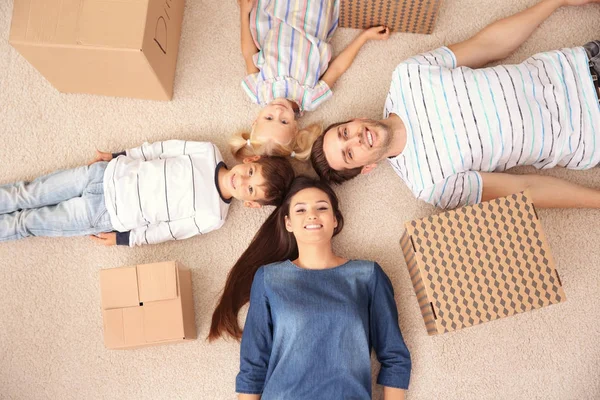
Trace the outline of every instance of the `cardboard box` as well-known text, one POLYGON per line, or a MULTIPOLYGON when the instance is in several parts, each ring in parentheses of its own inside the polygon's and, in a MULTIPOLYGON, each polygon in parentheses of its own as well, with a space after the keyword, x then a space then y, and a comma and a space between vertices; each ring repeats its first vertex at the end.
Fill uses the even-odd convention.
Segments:
POLYGON ((85 93, 159 100, 172 99, 174 78, 184 6, 183 0, 14 0, 13 17, 8 41, 59 91, 67 93, 85 93))
POLYGON ((124 349, 196 339, 195 317, 191 278, 191 271, 175 261, 100 270, 101 301, 103 313, 105 346, 110 349, 124 349))
POLYGON ((339 26, 344 27, 360 29, 365 29, 380 25, 385 25, 389 27, 392 32, 405 32, 426 34, 430 34, 433 30, 441 0, 340 0, 340 13, 339 26))
POLYGON ((423 318, 429 335, 444 333, 553 304, 563 302, 566 298, 540 223, 533 205, 525 193, 521 193, 406 223, 406 230, 401 240, 401 245, 423 318))

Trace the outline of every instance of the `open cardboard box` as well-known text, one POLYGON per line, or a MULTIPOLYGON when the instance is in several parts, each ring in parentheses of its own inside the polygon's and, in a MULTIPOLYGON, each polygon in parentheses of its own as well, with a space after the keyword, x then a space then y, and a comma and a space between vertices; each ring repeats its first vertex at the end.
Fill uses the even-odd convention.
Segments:
POLYGON ((110 349, 124 349, 196 339, 195 317, 190 270, 173 261, 100 270, 100 281, 104 328, 105 346, 110 349))
POLYGON ((400 242, 420 308, 429 335, 444 333, 565 301, 566 297, 535 209, 525 192, 405 223, 406 230, 400 242))
POLYGON ((9 41, 47 80, 61 92, 72 93, 85 93, 159 100, 170 100, 173 94, 173 86, 185 0, 14 0, 14 6, 9 41))

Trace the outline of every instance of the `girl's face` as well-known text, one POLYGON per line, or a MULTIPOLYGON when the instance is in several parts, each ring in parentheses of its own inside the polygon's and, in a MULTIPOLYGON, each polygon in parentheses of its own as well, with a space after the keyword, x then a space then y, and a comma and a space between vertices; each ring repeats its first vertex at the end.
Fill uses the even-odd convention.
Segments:
POLYGON ((291 102, 285 99, 276 99, 263 108, 259 113, 253 125, 253 139, 264 141, 273 140, 282 145, 289 145, 292 141, 297 131, 297 123, 291 102))
POLYGON ((305 243, 311 243, 330 242, 337 224, 329 197, 326 193, 316 188, 308 188, 300 191, 291 198, 289 213, 285 218, 285 222, 287 231, 293 233, 298 244, 305 243))

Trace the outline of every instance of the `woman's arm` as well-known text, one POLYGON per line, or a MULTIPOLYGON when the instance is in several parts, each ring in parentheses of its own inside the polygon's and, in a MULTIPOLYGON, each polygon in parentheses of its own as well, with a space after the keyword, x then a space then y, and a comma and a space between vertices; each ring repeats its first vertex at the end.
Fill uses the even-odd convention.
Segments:
POLYGON ((382 26, 377 26, 364 31, 355 38, 330 64, 322 79, 331 89, 335 83, 346 71, 352 64, 359 51, 366 42, 370 40, 386 40, 389 38, 390 32, 389 28, 382 26))
POLYGON ((254 64, 253 57, 258 51, 251 34, 250 27, 250 16, 255 0, 237 0, 240 7, 241 42, 241 48, 245 63, 247 75, 259 72, 258 68, 254 64))
POLYGON ((405 398, 405 391, 402 389, 395 388, 389 387, 384 387, 384 400, 404 400, 405 398))
POLYGON ((260 400, 261 396, 262 395, 256 394, 239 394, 238 396, 238 400, 260 400))
MULTIPOLYGON (((240 356, 240 370, 236 379, 236 391, 241 396, 255 396, 263 391, 267 375, 273 340, 272 329, 272 321, 269 302, 265 289, 264 280, 264 270, 261 266, 255 274, 250 295, 250 304, 241 341, 240 356)), ((260 397, 248 397, 248 399, 255 399, 260 397)))
POLYGON ((398 399, 404 397, 391 397, 397 396, 399 391, 408 389, 411 372, 411 360, 409 351, 405 344, 399 327, 397 309, 392 285, 388 277, 378 264, 375 264, 370 307, 370 335, 373 348, 381 365, 380 371, 376 382, 385 387, 384 393, 388 393, 384 400, 398 399))

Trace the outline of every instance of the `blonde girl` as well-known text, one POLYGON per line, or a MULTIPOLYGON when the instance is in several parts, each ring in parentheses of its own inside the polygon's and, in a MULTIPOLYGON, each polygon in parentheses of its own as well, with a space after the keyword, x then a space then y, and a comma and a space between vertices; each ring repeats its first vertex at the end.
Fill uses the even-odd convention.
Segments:
POLYGON ((364 31, 330 63, 332 52, 330 41, 338 24, 339 0, 238 0, 240 7, 241 29, 241 45, 247 75, 242 82, 242 87, 253 102, 262 106, 249 132, 241 132, 233 136, 230 142, 232 153, 238 158, 262 155, 291 156, 300 160, 308 159, 312 144, 321 131, 321 126, 314 124, 302 129, 296 120, 306 111, 312 111, 332 96, 331 88, 342 74, 349 68, 362 46, 369 40, 386 40, 390 33, 388 27, 379 26, 364 31))

